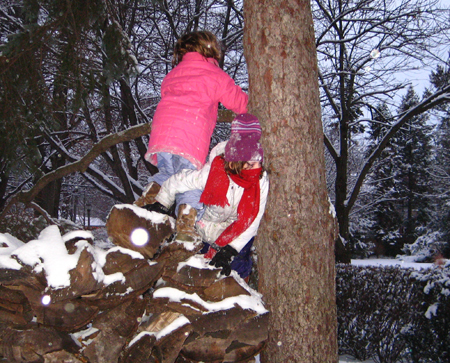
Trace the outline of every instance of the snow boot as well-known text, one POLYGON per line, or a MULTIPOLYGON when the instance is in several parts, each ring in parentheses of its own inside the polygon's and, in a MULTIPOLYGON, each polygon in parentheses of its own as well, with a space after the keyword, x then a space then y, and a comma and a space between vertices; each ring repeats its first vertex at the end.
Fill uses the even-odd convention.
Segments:
POLYGON ((139 207, 142 207, 149 204, 154 204, 152 203, 156 202, 155 198, 158 193, 159 193, 161 186, 154 182, 152 182, 147 185, 142 194, 133 204, 139 207))
POLYGON ((197 214, 197 210, 189 205, 187 204, 181 204, 178 208, 178 215, 176 223, 176 235, 175 240, 181 242, 200 242, 201 238, 200 237, 195 229, 195 226, 197 214))

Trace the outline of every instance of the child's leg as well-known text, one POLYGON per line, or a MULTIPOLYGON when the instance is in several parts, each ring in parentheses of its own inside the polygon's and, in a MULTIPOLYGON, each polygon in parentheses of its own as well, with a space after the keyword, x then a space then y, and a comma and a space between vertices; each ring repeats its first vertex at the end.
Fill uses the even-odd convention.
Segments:
POLYGON ((230 266, 232 270, 234 270, 244 279, 250 275, 252 268, 253 263, 251 257, 252 248, 254 240, 254 236, 244 247, 239 253, 233 260, 230 266))
POLYGON ((153 181, 161 185, 169 178, 173 175, 179 173, 181 170, 186 169, 196 170, 195 166, 189 161, 182 156, 163 152, 157 154, 158 166, 158 172, 148 180, 153 181))
POLYGON ((196 169, 193 164, 186 159, 178 155, 163 152, 161 153, 157 153, 158 172, 149 178, 149 183, 144 190, 142 194, 134 204, 141 207, 155 202, 155 198, 159 191, 161 186, 168 178, 184 169, 190 169, 194 170, 196 169))

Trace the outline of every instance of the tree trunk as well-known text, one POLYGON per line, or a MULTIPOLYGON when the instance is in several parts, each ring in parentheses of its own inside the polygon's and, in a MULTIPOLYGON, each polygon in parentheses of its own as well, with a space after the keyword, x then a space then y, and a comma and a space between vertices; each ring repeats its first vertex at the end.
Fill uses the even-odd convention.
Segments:
POLYGON ((269 339, 267 347, 262 356, 262 362, 278 363, 295 362, 315 362, 320 363, 337 362, 337 331, 335 292, 334 240, 337 235, 335 220, 331 213, 326 189, 323 138, 320 110, 316 53, 310 1, 302 0, 281 2, 245 0, 245 31, 244 46, 249 74, 250 111, 258 116, 262 123, 263 133, 262 143, 265 150, 265 166, 270 173, 271 185, 267 210, 259 232, 257 244, 259 275, 259 288, 265 299, 272 314, 269 327, 269 339))

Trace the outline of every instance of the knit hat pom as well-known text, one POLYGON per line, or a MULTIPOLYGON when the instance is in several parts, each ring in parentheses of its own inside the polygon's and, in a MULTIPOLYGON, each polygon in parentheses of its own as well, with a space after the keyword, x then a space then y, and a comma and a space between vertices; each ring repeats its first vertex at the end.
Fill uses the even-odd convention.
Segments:
POLYGON ((238 115, 236 117, 233 121, 231 127, 231 136, 225 147, 225 161, 263 161, 263 150, 259 140, 261 136, 261 128, 258 120, 256 116, 247 113, 238 115))

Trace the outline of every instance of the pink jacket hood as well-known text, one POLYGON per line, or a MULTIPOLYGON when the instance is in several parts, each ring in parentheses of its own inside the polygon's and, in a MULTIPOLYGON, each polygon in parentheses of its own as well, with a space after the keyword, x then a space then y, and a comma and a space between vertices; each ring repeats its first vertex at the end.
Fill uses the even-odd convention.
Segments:
POLYGON ((218 105, 219 101, 227 108, 238 114, 247 112, 248 95, 238 86, 230 76, 217 66, 213 58, 208 59, 195 52, 184 54, 182 61, 164 78, 161 88, 161 100, 158 105, 153 118, 151 134, 147 152, 145 158, 156 165, 155 153, 164 152, 180 155, 188 160, 199 169, 204 164, 209 150, 210 141, 217 119, 218 105))

